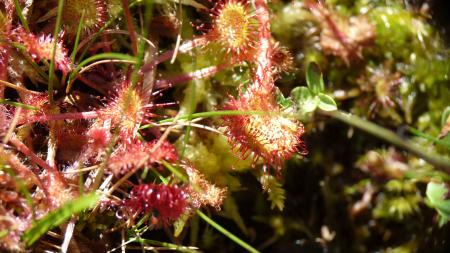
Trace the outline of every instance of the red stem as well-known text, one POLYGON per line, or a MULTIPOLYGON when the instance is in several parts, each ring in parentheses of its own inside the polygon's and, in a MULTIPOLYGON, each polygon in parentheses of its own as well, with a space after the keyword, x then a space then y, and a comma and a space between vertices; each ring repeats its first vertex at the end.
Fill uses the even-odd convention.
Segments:
MULTIPOLYGON (((13 135, 9 141, 10 143, 14 145, 17 150, 25 155, 30 158, 31 161, 38 165, 49 173, 53 174, 54 173, 60 174, 59 173, 59 171, 49 165, 35 154, 23 143, 13 135)), ((59 176, 62 178, 61 174, 59 176)))
POLYGON ((274 83, 272 75, 272 62, 271 58, 272 54, 271 35, 270 28, 270 17, 269 10, 267 4, 265 0, 255 0, 255 9, 256 17, 259 22, 259 34, 258 32, 259 43, 257 55, 257 59, 258 65, 256 72, 255 85, 259 86, 258 87, 271 89, 274 87, 274 83))
POLYGON ((137 53, 137 42, 136 33, 134 28, 131 14, 129 8, 129 4, 128 0, 122 0, 122 4, 124 11, 124 13, 126 20, 132 46, 133 53, 136 57, 137 53))
POLYGON ((43 122, 61 120, 67 120, 72 119, 70 120, 83 119, 91 119, 99 117, 102 114, 98 111, 88 111, 90 112, 69 113, 65 113, 50 115, 52 114, 48 115, 35 116, 25 120, 25 122, 21 122, 18 124, 28 124, 38 122, 43 122))

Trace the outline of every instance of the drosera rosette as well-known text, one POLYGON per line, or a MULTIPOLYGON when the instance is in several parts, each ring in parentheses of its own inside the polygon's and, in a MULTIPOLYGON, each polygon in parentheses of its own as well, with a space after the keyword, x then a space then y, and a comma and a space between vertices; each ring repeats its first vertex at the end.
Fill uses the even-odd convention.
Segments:
POLYGON ((374 45, 376 36, 375 31, 375 25, 371 23, 368 17, 364 15, 354 16, 347 18, 343 17, 333 10, 321 3, 317 3, 311 0, 306 1, 306 5, 310 10, 322 27, 322 31, 320 37, 320 45, 325 54, 334 55, 341 58, 347 66, 359 60, 363 59, 363 50, 367 47, 374 45))
POLYGON ((200 207, 210 206, 219 211, 223 202, 227 195, 227 188, 217 186, 206 179, 204 175, 188 163, 184 163, 180 166, 185 169, 187 176, 185 185, 170 185, 163 183, 158 184, 154 183, 140 184, 133 187, 128 198, 122 201, 122 206, 120 215, 132 223, 136 218, 150 213, 152 224, 158 227, 162 225, 167 226, 176 221, 189 219, 200 207))
POLYGON ((129 81, 123 81, 118 86, 105 108, 99 111, 100 116, 97 123, 103 123, 107 121, 110 121, 111 128, 119 128, 119 136, 122 141, 130 142, 136 138, 137 136, 140 125, 144 123, 150 123, 149 118, 154 115, 148 111, 157 105, 149 104, 146 101, 146 97, 140 87, 132 87, 129 81))
POLYGON ((255 15, 259 24, 257 36, 259 40, 259 45, 257 48, 255 61, 257 62, 252 82, 244 91, 240 90, 237 99, 233 97, 225 104, 224 109, 229 110, 233 110, 245 112, 254 111, 254 114, 231 116, 224 116, 223 118, 226 128, 225 133, 228 137, 233 149, 240 152, 243 160, 253 154, 253 165, 255 165, 258 159, 261 157, 266 165, 270 165, 274 167, 277 175, 280 175, 283 162, 297 152, 302 154, 306 154, 306 149, 301 137, 304 133, 304 129, 303 124, 294 119, 284 115, 281 108, 276 101, 274 79, 278 76, 277 67, 281 71, 284 69, 283 64, 283 58, 289 59, 289 56, 282 51, 276 43, 274 45, 270 30, 270 16, 269 9, 266 2, 262 0, 255 0, 255 15), (281 58, 281 54, 286 54, 281 58))
POLYGON ((379 116, 392 119, 398 122, 403 120, 401 115, 397 111, 399 107, 402 108, 405 113, 405 118, 411 123, 412 113, 408 107, 408 103, 402 102, 400 85, 405 81, 400 72, 393 70, 392 63, 386 61, 385 63, 375 67, 371 66, 367 66, 364 74, 361 74, 356 81, 356 82, 360 87, 362 94, 357 102, 359 110, 366 109, 368 118, 375 118, 375 116, 379 116))
POLYGON ((223 108, 227 110, 248 111, 255 111, 256 114, 232 116, 224 116, 223 119, 227 128, 225 132, 233 149, 237 150, 241 153, 241 157, 245 160, 248 156, 253 155, 254 165, 259 158, 262 158, 266 164, 274 166, 278 173, 280 171, 284 160, 289 158, 295 153, 307 154, 307 152, 301 137, 304 133, 304 128, 303 124, 295 120, 284 115, 274 96, 271 91, 253 84, 248 87, 246 91, 240 94, 238 99, 231 98, 223 108))

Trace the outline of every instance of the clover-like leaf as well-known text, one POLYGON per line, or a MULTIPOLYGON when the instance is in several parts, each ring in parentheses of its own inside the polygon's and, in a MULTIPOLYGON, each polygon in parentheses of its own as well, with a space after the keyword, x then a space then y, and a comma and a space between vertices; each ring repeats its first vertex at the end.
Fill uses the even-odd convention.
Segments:
POLYGON ((312 95, 312 94, 308 88, 304 86, 294 88, 291 92, 291 96, 294 102, 297 105, 300 112, 306 113, 314 111, 317 107, 319 103, 319 101, 318 97, 312 95))
POLYGON ((313 62, 308 65, 306 72, 306 79, 307 85, 313 95, 317 95, 322 92, 324 91, 325 87, 323 79, 323 76, 317 64, 313 62))
POLYGON ((441 217, 440 225, 442 225, 447 222, 450 218, 450 200, 445 198, 447 195, 449 190, 444 183, 429 182, 427 186, 426 193, 427 198, 430 205, 431 206, 436 209, 437 213, 438 212, 441 217))
POLYGON ((333 98, 328 95, 321 93, 318 94, 319 102, 318 106, 321 110, 328 111, 332 111, 337 110, 337 105, 333 98))

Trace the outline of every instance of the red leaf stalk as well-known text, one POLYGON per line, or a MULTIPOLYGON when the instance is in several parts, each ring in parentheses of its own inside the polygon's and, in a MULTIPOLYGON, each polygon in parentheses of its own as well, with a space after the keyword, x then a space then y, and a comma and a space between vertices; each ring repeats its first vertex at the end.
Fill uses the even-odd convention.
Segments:
POLYGON ((274 86, 274 81, 272 75, 272 62, 271 58, 272 54, 271 35, 270 28, 270 19, 269 10, 267 4, 265 0, 255 0, 256 17, 259 22, 259 31, 258 35, 259 41, 259 45, 257 53, 257 60, 258 66, 256 72, 255 85, 270 90, 272 90, 274 86))

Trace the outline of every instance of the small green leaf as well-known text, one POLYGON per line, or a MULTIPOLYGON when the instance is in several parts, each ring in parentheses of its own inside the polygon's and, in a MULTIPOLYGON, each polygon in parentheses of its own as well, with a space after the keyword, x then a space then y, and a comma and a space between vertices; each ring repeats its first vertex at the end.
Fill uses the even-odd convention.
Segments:
POLYGON ((296 104, 297 105, 300 112, 306 113, 314 111, 317 107, 319 103, 319 101, 318 97, 313 96, 308 88, 304 86, 294 88, 291 92, 291 96, 293 100, 296 104))
POLYGON ((450 123, 450 106, 449 106, 445 108, 443 114, 442 113, 441 123, 441 127, 443 127, 448 123, 450 123))
POLYGON ((319 103, 318 106, 321 110, 328 111, 332 111, 337 110, 337 105, 334 100, 333 98, 328 95, 321 93, 318 94, 319 99, 319 103))
POLYGON ((53 228, 63 223, 67 220, 73 215, 78 213, 94 205, 98 200, 99 196, 95 194, 90 194, 88 195, 84 195, 76 199, 69 201, 59 208, 54 210, 50 212, 45 216, 37 222, 23 234, 22 239, 25 243, 27 247, 32 245, 37 240, 48 231, 53 228))
POLYGON ((415 128, 411 127, 409 127, 409 131, 413 134, 417 136, 421 137, 438 145, 446 148, 450 150, 450 138, 449 140, 450 135, 446 135, 444 138, 440 139, 422 132, 415 128))
POLYGON ((190 216, 189 212, 185 212, 175 221, 173 225, 174 225, 174 236, 177 237, 181 234, 185 227, 187 221, 189 220, 190 216))
POLYGON ((313 62, 308 65, 306 73, 306 79, 307 85, 313 95, 317 95, 322 92, 324 91, 325 87, 323 79, 323 76, 317 64, 313 62))
POLYGON ((263 189, 268 194, 268 198, 267 198, 271 203, 271 209, 274 209, 276 206, 281 212, 284 208, 284 207, 286 195, 284 188, 283 188, 281 183, 273 176, 267 175, 268 174, 263 174, 259 179, 263 189))
POLYGON ((278 87, 277 86, 275 90, 277 102, 280 106, 284 108, 288 108, 294 106, 294 104, 292 100, 288 97, 289 98, 285 98, 281 91, 280 91, 278 87))
POLYGON ((446 196, 449 190, 444 183, 439 183, 431 182, 427 184, 426 195, 430 205, 446 220, 450 220, 450 200, 446 199, 446 196))

